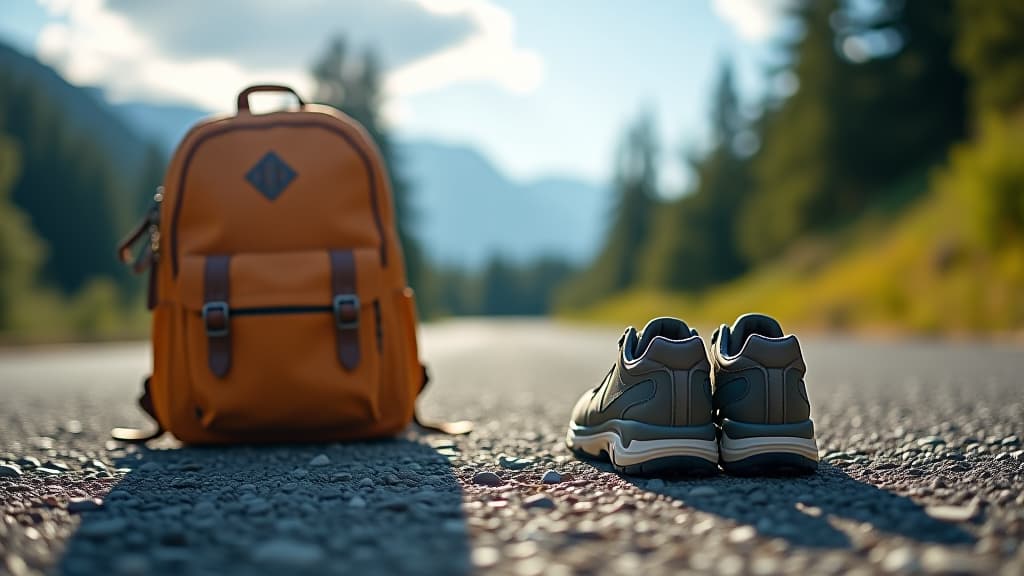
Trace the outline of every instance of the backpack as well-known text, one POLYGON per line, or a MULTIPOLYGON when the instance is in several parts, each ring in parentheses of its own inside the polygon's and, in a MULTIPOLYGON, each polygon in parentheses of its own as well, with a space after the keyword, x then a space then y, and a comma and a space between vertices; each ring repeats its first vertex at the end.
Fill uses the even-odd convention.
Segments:
MULTIPOLYGON (((290 87, 258 84, 239 93, 236 116, 206 119, 192 128, 177 147, 148 215, 121 244, 118 255, 137 272, 149 271, 149 307, 152 312, 152 371, 139 402, 158 424, 156 432, 115 428, 114 438, 143 442, 168 430, 181 441, 192 444, 367 439, 395 435, 413 422, 415 400, 428 380, 417 349, 417 320, 413 292, 407 285, 389 182, 379 150, 362 126, 333 107, 305 104, 290 87), (254 92, 287 92, 299 102, 298 110, 253 115, 248 98, 254 92), (135 259, 132 246, 148 232, 150 240, 135 259)), ((466 432, 465 423, 439 426, 443 432, 466 432)))

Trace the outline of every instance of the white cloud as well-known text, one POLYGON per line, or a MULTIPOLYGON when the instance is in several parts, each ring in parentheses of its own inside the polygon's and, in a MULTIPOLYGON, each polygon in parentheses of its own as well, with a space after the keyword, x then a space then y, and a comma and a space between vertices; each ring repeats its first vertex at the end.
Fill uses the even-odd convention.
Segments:
MULTIPOLYGON (((244 29, 237 43, 206 35, 185 37, 166 30, 188 30, 192 12, 183 2, 151 4, 152 10, 116 0, 37 0, 53 18, 38 35, 38 56, 57 67, 72 83, 104 86, 114 100, 187 101, 217 112, 229 110, 240 87, 251 83, 272 81, 290 84, 309 95, 313 83, 306 69, 333 32, 349 33, 343 26, 335 30, 333 22, 348 22, 355 18, 339 18, 339 12, 357 9, 362 25, 352 35, 367 45, 386 43, 398 65, 386 70, 385 91, 390 100, 386 113, 392 121, 403 116, 402 97, 467 82, 492 83, 514 93, 530 92, 539 86, 544 72, 540 56, 516 45, 513 18, 504 10, 485 0, 397 0, 367 4, 311 3, 308 10, 300 11, 310 26, 295 18, 282 25, 271 16, 222 23, 225 36, 244 29), (298 42, 290 40, 265 40, 259 49, 292 51, 275 59, 253 59, 252 51, 253 38, 265 30, 277 32, 286 24, 290 35, 311 30, 323 36, 298 42), (404 40, 396 34, 396 29, 420 36, 404 40), (382 12, 369 17, 368 5, 382 12), (423 29, 436 22, 436 31, 423 29), (168 13, 179 8, 184 14, 168 13), (322 22, 327 13, 331 21, 322 22)), ((229 18, 232 10, 202 10, 203 18, 229 18)), ((217 29, 204 20, 204 30, 217 29)), ((217 1, 206 6, 226 7, 217 1)))
POLYGON ((539 55, 516 48, 514 36, 514 21, 508 13, 494 5, 476 0, 418 0, 427 10, 440 14, 460 13, 470 16, 477 25, 477 32, 459 44, 404 66, 390 74, 387 80, 387 91, 396 94, 412 94, 438 88, 452 83, 468 81, 493 81, 513 92, 522 93, 531 92, 539 86, 543 75, 543 63, 539 55))
POLYGON ((780 30, 784 24, 786 9, 792 4, 792 0, 714 0, 713 4, 714 10, 719 17, 735 29, 739 36, 750 41, 762 41, 774 37, 780 30))

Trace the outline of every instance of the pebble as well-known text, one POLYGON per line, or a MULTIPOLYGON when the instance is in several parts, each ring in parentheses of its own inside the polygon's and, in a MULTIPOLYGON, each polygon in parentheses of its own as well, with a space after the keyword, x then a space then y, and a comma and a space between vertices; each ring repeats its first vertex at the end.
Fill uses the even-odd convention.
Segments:
POLYGON ((23 467, 38 467, 42 464, 37 458, 30 456, 24 456, 17 461, 17 464, 23 467))
POLYGON ((246 513, 259 515, 268 512, 271 508, 271 504, 266 500, 262 498, 254 498, 246 501, 246 513))
POLYGON ((319 454, 309 461, 309 466, 314 467, 320 467, 329 465, 330 461, 329 457, 325 454, 319 454))
POLYGON ((480 472, 473 476, 472 480, 473 484, 489 486, 498 486, 504 483, 500 476, 492 472, 484 471, 485 472, 480 472))
POLYGON ((755 528, 751 526, 740 526, 730 531, 728 538, 731 543, 741 543, 749 541, 755 538, 757 533, 755 528))
POLYGON ((109 518, 111 519, 91 520, 87 520, 82 523, 78 530, 77 534, 82 536, 102 539, 122 534, 128 527, 127 522, 121 518, 109 518))
POLYGON ((549 470, 544 473, 541 479, 542 484, 556 484, 561 482, 563 478, 561 474, 554 470, 549 470))
POLYGON ((977 514, 977 508, 973 506, 934 505, 926 507, 925 511, 928 516, 941 521, 950 522, 962 522, 970 520, 977 514))
POLYGON ((940 546, 930 546, 921 556, 921 566, 925 572, 944 574, 963 574, 990 573, 992 568, 987 559, 974 557, 965 552, 946 549, 940 546))
POLYGON ((472 554, 472 562, 475 567, 480 568, 490 568, 497 565, 501 558, 500 552, 494 547, 485 546, 483 547, 478 547, 473 549, 472 554))
POLYGON ((535 494, 524 499, 523 504, 524 508, 537 508, 552 509, 556 508, 556 504, 550 497, 545 494, 535 494))
POLYGON ((149 561, 143 554, 126 554, 116 559, 113 564, 115 572, 128 576, 144 576, 152 572, 149 561))
POLYGON ((342 482, 346 482, 352 480, 352 474, 345 472, 339 472, 341 473, 336 473, 331 476, 332 480, 342 482))
POLYGON ((913 550, 910 547, 904 546, 892 550, 887 553, 882 561, 881 565, 883 569, 889 572, 912 572, 916 565, 916 558, 913 550))
POLYGON ((282 566, 309 567, 321 561, 325 555, 323 550, 318 546, 293 540, 277 539, 265 543, 261 546, 257 546, 252 556, 253 561, 260 563, 269 563, 282 566))
POLYGON ((22 474, 21 468, 17 465, 13 464, 4 464, 0 466, 0 477, 15 478, 19 478, 22 474))
POLYGON ((714 488, 710 486, 699 486, 692 489, 688 492, 688 496, 693 498, 706 497, 712 497, 718 495, 718 491, 714 488))
POLYGON ((355 508, 364 508, 368 505, 365 499, 357 495, 350 499, 348 503, 349 506, 355 508))
POLYGON ((933 446, 946 443, 944 439, 938 436, 927 436, 921 438, 917 440, 916 444, 919 446, 933 446))
POLYGON ((359 483, 359 488, 373 488, 375 484, 373 480, 369 477, 364 477, 359 483))
POLYGON ((1015 446, 1020 444, 1020 438, 1016 435, 1012 435, 1006 437, 1001 440, 1000 444, 1003 446, 1015 446))
POLYGON ((526 458, 520 458, 501 454, 498 459, 499 465, 503 468, 513 470, 521 470, 526 468, 533 464, 533 460, 526 458))
POLYGON ((38 473, 49 476, 56 476, 62 474, 63 472, 62 470, 46 467, 39 467, 34 470, 38 473))
POLYGON ((51 460, 46 463, 45 466, 47 468, 59 470, 65 472, 70 471, 70 467, 62 461, 56 460, 51 460))
POLYGON ((103 507, 103 501, 98 498, 72 498, 67 505, 68 512, 75 513, 97 510, 103 507))
POLYGON ((307 470, 301 467, 298 467, 291 471, 291 476, 295 478, 305 478, 308 474, 307 470))

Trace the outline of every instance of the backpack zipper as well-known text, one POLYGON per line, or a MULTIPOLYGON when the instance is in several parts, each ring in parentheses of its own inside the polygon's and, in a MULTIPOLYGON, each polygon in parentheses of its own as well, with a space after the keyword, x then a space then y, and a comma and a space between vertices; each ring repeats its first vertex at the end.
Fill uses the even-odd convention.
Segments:
POLYGON ((201 135, 197 141, 190 146, 186 155, 177 188, 170 226, 171 238, 170 245, 172 276, 177 277, 179 266, 178 241, 178 224, 184 197, 185 187, 190 166, 195 153, 204 142, 213 137, 237 130, 264 130, 284 125, 289 127, 306 126, 324 129, 336 134, 346 141, 363 162, 369 181, 371 205, 380 243, 380 260, 383 267, 387 267, 387 237, 384 231, 379 204, 376 174, 368 152, 356 143, 353 137, 338 127, 311 121, 301 120, 299 121, 283 121, 251 126, 224 126, 201 135))
POLYGON ((262 307, 230 308, 230 315, 235 316, 281 315, 286 314, 325 313, 330 313, 334 311, 330 305, 316 306, 318 305, 309 305, 305 306, 272 306, 262 307))
MULTIPOLYGON (((230 312, 231 316, 255 316, 322 313, 334 313, 333 307, 329 305, 295 305, 291 306, 274 306, 231 308, 230 312)), ((379 300, 373 300, 376 345, 379 353, 383 351, 383 327, 381 316, 379 300)))

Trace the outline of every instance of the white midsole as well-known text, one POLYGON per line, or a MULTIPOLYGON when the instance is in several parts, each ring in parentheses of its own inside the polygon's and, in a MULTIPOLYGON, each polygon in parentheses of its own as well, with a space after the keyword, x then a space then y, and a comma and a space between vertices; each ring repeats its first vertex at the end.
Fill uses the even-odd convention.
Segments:
POLYGON ((723 432, 720 445, 722 460, 726 462, 733 462, 757 455, 768 453, 790 453, 802 456, 816 462, 819 460, 818 449, 815 439, 811 438, 789 437, 758 437, 733 439, 723 432))
POLYGON ((601 452, 605 451, 615 466, 627 466, 663 457, 682 456, 698 457, 715 464, 718 462, 718 443, 714 440, 689 439, 683 438, 674 439, 634 440, 628 446, 624 446, 621 437, 614 431, 606 431, 588 435, 580 435, 570 427, 565 440, 570 448, 575 448, 594 456, 599 456, 601 452))

